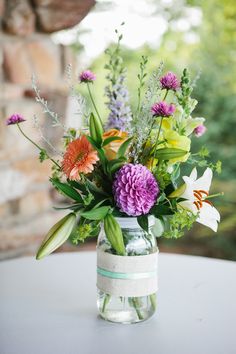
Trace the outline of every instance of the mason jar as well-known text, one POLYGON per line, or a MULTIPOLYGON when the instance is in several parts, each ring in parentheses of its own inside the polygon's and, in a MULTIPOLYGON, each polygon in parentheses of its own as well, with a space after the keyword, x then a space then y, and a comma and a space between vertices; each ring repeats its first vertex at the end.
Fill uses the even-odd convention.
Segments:
POLYGON ((109 321, 121 323, 134 323, 146 320, 152 316, 156 309, 157 277, 157 265, 158 249, 155 236, 153 230, 158 228, 155 226, 155 218, 150 215, 148 232, 144 231, 138 223, 137 218, 133 217, 129 217, 115 218, 121 228, 123 236, 126 252, 125 256, 116 255, 115 252, 107 238, 103 228, 102 227, 98 238, 97 247, 97 304, 99 313, 102 318, 109 321))

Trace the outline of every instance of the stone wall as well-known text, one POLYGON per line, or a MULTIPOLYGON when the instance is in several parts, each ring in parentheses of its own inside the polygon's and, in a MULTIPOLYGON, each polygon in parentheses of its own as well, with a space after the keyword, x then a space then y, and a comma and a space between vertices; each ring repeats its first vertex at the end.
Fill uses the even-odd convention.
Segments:
POLYGON ((32 94, 31 83, 32 72, 36 75, 42 95, 47 98, 54 110, 60 112, 61 117, 65 117, 67 88, 63 79, 66 64, 75 64, 75 57, 69 48, 54 44, 50 37, 50 33, 73 26, 81 21, 94 4, 94 0, 5 0, 0 0, 0 157, 0 259, 30 254, 34 252, 45 233, 56 220, 61 217, 61 213, 52 210, 52 206, 56 201, 57 196, 51 188, 48 179, 51 167, 49 162, 39 163, 37 157, 39 152, 19 134, 16 126, 6 127, 5 121, 8 116, 17 112, 23 115, 27 120, 22 126, 28 134, 42 144, 37 131, 33 125, 33 114, 37 116, 47 136, 56 144, 59 139, 60 132, 49 124, 49 117, 43 113, 42 108, 35 100, 32 94))

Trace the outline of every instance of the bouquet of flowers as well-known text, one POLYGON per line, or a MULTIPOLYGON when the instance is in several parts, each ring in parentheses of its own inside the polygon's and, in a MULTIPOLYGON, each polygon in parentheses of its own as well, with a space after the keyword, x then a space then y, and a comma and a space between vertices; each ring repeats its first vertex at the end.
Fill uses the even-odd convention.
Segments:
MULTIPOLYGON (((220 162, 214 165, 206 159, 209 154, 206 148, 202 148, 198 153, 191 154, 191 140, 193 136, 199 137, 206 132, 205 119, 201 117, 192 117, 192 113, 197 103, 191 96, 194 84, 190 79, 188 71, 184 69, 181 79, 171 72, 163 74, 163 64, 147 79, 146 67, 148 59, 143 56, 140 65, 140 72, 138 76, 137 107, 132 110, 129 103, 129 96, 125 83, 126 72, 120 53, 120 41, 121 35, 115 48, 107 50, 109 60, 105 67, 108 71, 107 79, 108 83, 105 90, 109 112, 107 122, 103 123, 92 94, 92 87, 96 78, 94 73, 88 70, 82 72, 79 77, 80 83, 87 86, 92 108, 86 123, 79 131, 69 128, 63 136, 64 150, 62 159, 51 158, 48 152, 26 136, 20 125, 25 119, 19 114, 12 115, 7 121, 7 125, 16 124, 23 135, 33 143, 40 151, 40 162, 50 158, 53 164, 53 173, 50 181, 57 190, 71 200, 65 208, 72 211, 50 229, 37 254, 37 260, 50 254, 69 238, 76 244, 98 234, 102 222, 104 225, 106 234, 115 252, 121 255, 125 253, 122 233, 116 220, 118 216, 137 217, 138 222, 144 230, 148 231, 148 216, 151 215, 167 224, 163 236, 176 238, 182 236, 184 227, 189 229, 195 221, 207 226, 216 231, 220 217, 219 213, 213 205, 210 199, 216 196, 209 194, 213 170, 220 170, 220 162), (184 163, 208 167, 199 179, 195 166, 189 176, 183 176, 181 181, 181 167, 184 163)), ((34 86, 36 93, 36 99, 44 105, 55 119, 55 114, 48 109, 47 102, 41 98, 39 90, 34 86)))

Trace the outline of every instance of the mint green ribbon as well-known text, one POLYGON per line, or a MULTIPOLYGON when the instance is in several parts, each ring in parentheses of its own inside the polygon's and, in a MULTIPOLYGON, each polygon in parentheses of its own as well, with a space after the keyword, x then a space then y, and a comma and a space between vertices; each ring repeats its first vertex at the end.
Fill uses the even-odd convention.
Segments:
POLYGON ((124 273, 109 271, 105 269, 98 267, 97 268, 97 273, 102 276, 109 278, 116 279, 131 279, 133 280, 150 278, 156 276, 157 274, 157 270, 148 272, 132 273, 124 273))

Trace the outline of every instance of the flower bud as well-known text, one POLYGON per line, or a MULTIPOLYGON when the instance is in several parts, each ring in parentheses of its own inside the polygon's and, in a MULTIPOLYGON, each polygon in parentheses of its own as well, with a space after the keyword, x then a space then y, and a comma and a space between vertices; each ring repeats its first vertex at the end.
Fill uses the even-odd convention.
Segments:
POLYGON ((54 225, 49 231, 42 243, 37 253, 36 258, 38 260, 39 260, 50 254, 64 243, 69 237, 74 227, 76 220, 76 214, 74 213, 70 213, 63 218, 54 225))
POLYGON ((120 226, 112 214, 107 214, 105 218, 104 219, 104 228, 107 238, 111 244, 111 245, 118 255, 124 255, 127 253, 126 252, 123 239, 123 235, 120 226))
POLYGON ((90 135, 93 140, 99 144, 101 144, 102 140, 103 130, 102 124, 100 118, 96 117, 92 112, 90 116, 89 123, 90 135))

